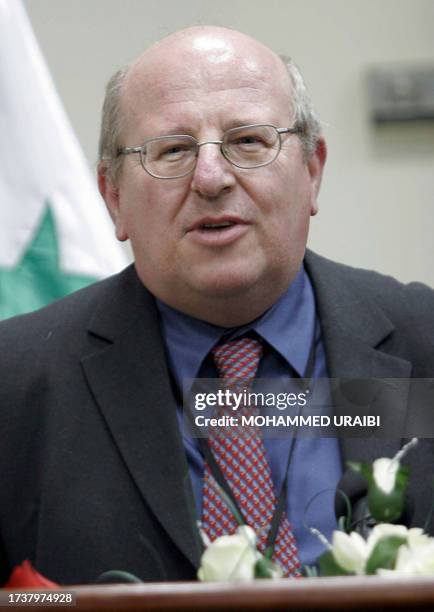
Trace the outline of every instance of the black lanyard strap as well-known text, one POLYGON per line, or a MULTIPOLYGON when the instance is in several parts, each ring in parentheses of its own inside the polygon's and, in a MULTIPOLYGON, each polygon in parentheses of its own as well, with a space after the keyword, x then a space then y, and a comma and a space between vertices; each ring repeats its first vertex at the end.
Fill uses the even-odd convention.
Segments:
MULTIPOLYGON (((277 501, 271 522, 266 544, 266 550, 271 558, 274 549, 279 528, 282 517, 286 509, 286 503, 288 487, 288 475, 295 447, 296 436, 295 433, 292 437, 285 468, 285 475, 277 501)), ((239 514, 246 524, 249 524, 239 507, 239 505, 225 477, 212 452, 207 439, 198 436, 200 449, 208 465, 212 475, 219 486, 229 498, 239 514)), ((294 376, 304 388, 310 389, 314 371, 316 356, 317 328, 316 323, 313 339, 308 358, 303 384, 301 378, 296 371, 294 376)), ((188 412, 193 430, 198 431, 190 410, 188 412)), ((299 406, 297 416, 300 417, 303 411, 303 406, 299 406)))
POLYGON ((242 512, 225 477, 212 452, 207 439, 200 437, 199 442, 200 448, 207 463, 213 477, 219 486, 229 498, 241 517, 243 518, 245 524, 248 524, 246 518, 242 512))
MULTIPOLYGON (((293 434, 291 441, 285 468, 285 476, 277 501, 266 543, 266 550, 274 551, 275 544, 282 516, 286 509, 286 505, 288 485, 288 479, 289 471, 295 447, 296 435, 293 434)), ((314 329, 314 335, 310 350, 306 367, 305 377, 302 384, 301 377, 295 372, 295 377, 303 388, 310 390, 314 372, 316 356, 317 328, 317 322, 314 329)), ((297 423, 303 412, 303 406, 299 406, 297 413, 297 423)))

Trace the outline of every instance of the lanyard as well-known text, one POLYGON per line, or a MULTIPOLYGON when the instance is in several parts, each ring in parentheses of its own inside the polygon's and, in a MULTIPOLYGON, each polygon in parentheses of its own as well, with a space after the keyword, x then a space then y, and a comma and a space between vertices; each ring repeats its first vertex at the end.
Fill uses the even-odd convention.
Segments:
MULTIPOLYGON (((293 435, 291 441, 285 468, 285 477, 281 487, 271 522, 266 544, 266 550, 274 550, 277 535, 282 516, 286 509, 286 502, 288 486, 288 477, 289 469, 294 451, 296 436, 293 435)), ((200 449, 208 465, 212 475, 220 487, 224 491, 246 523, 247 522, 220 467, 217 462, 212 452, 207 439, 203 438, 198 438, 200 449)), ((303 388, 310 389, 315 365, 317 333, 317 325, 315 325, 315 331, 307 362, 303 388)), ((296 416, 300 417, 304 408, 300 405, 296 416)), ((300 376, 295 372, 299 384, 301 385, 300 376)), ((197 427, 193 424, 193 428, 197 427)))
MULTIPOLYGON (((282 516, 286 509, 286 504, 288 484, 288 478, 289 470, 295 446, 296 435, 293 435, 291 441, 285 468, 285 477, 281 487, 272 519, 269 532, 267 538, 266 549, 274 550, 276 540, 278 531, 282 516)), ((303 387, 310 390, 315 365, 316 349, 316 324, 315 326, 315 332, 308 359, 305 378, 306 383, 303 387)), ((301 416, 303 411, 303 406, 299 406, 297 414, 297 418, 301 416)), ((296 378, 300 380, 300 378, 297 374, 296 378)))

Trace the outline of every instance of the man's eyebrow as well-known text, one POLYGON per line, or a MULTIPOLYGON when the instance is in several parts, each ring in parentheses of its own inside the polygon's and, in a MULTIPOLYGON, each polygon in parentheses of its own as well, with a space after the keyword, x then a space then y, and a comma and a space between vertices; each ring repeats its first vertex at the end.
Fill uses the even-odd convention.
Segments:
POLYGON ((161 136, 182 135, 194 135, 195 129, 194 124, 174 123, 172 124, 166 124, 156 128, 152 129, 152 135, 146 136, 149 138, 161 136))
MULTIPOLYGON (((189 135, 197 137, 198 126, 196 126, 192 123, 175 123, 171 124, 166 124, 156 128, 152 132, 147 134, 145 139, 148 139, 162 136, 183 135, 189 135)), ((259 117, 254 117, 251 115, 242 117, 240 116, 229 118, 225 120, 221 127, 221 134, 225 133, 227 130, 238 127, 257 124, 276 124, 268 118, 263 116, 259 117)))
POLYGON ((259 116, 255 115, 245 116, 240 118, 239 116, 235 118, 228 118, 228 120, 224 122, 223 126, 223 130, 226 131, 233 128, 245 126, 250 125, 273 125, 280 128, 280 123, 277 119, 277 117, 272 117, 264 113, 259 116))
POLYGON ((237 117, 228 119, 224 124, 224 129, 227 130, 233 128, 242 126, 258 124, 267 123, 263 116, 259 119, 255 117, 250 116, 241 118, 237 117))

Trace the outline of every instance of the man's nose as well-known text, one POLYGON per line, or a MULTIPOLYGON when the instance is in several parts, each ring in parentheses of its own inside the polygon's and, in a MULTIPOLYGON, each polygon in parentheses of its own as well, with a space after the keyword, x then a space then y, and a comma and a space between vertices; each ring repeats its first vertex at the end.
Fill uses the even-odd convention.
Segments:
POLYGON ((234 168, 222 155, 219 141, 208 141, 200 145, 195 169, 192 177, 191 188, 204 197, 213 198, 219 196, 222 191, 226 191, 232 188, 235 183, 234 168))

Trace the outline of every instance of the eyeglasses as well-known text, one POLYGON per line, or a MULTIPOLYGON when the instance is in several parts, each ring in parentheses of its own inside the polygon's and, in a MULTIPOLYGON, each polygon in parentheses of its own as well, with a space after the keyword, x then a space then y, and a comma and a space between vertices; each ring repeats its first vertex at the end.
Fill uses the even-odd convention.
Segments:
POLYGON ((194 171, 199 153, 200 147, 210 144, 220 145, 220 150, 224 158, 236 167, 244 169, 253 169, 271 164, 278 156, 282 146, 282 134, 298 134, 303 132, 303 128, 299 126, 280 128, 267 124, 252 124, 227 130, 223 135, 222 140, 217 140, 198 142, 196 138, 189 135, 177 135, 163 136, 146 140, 142 146, 121 148, 117 152, 118 156, 139 153, 142 166, 147 173, 156 178, 163 179, 172 179, 184 177, 194 171))

